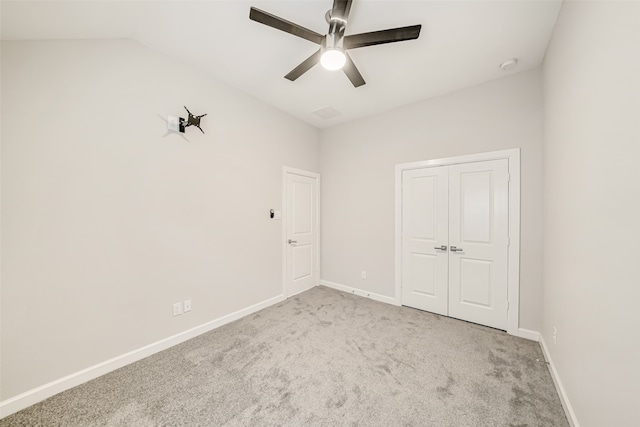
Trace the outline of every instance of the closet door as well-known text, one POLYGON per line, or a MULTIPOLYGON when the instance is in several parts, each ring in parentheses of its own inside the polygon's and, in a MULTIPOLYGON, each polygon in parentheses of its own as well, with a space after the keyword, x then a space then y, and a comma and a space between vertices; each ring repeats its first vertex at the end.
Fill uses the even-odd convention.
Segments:
POLYGON ((402 304, 412 307, 500 329, 507 330, 508 290, 507 274, 508 270, 509 221, 508 212, 508 160, 503 159, 403 171, 402 180, 402 304))
POLYGON ((448 254, 447 250, 448 230, 448 170, 445 166, 404 171, 402 178, 402 304, 439 314, 448 315, 448 254))
POLYGON ((506 330, 507 323, 508 219, 508 160, 504 159, 449 166, 449 301, 448 308, 449 316, 500 329, 506 330))

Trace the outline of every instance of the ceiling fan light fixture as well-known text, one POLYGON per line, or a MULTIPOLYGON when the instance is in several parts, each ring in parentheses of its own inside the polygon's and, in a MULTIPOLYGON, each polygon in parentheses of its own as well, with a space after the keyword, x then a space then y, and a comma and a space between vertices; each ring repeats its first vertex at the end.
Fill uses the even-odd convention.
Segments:
POLYGON ((322 66, 326 69, 334 71, 337 70, 342 69, 346 62, 346 58, 345 54, 343 50, 337 47, 334 48, 326 49, 322 54, 320 61, 322 66))
POLYGON ((254 21, 309 41, 319 45, 319 49, 283 77, 293 82, 320 62, 323 68, 330 70, 342 70, 356 89, 366 83, 347 51, 358 48, 418 39, 422 25, 416 25, 369 32, 365 33, 345 35, 347 25, 353 0, 333 0, 332 8, 325 14, 329 27, 328 32, 324 35, 254 7, 250 8, 249 18, 254 21))

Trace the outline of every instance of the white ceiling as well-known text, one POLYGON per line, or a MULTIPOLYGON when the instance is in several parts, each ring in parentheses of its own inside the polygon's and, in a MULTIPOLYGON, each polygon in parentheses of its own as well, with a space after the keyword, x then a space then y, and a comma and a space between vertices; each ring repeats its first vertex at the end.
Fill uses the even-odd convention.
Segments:
POLYGON ((422 31, 418 40, 353 49, 349 53, 368 84, 355 89, 341 71, 330 72, 317 65, 293 83, 282 77, 318 49, 313 43, 249 20, 249 7, 254 6, 322 34, 326 33, 328 26, 323 15, 331 8, 332 0, 246 1, 235 0, 219 1, 9 1, 1 0, 1 38, 7 40, 131 38, 320 128, 379 113, 414 102, 536 67, 541 64, 561 5, 561 0, 443 1, 418 0, 410 1, 354 0, 346 33, 353 34, 422 23, 422 31), (512 71, 501 71, 498 64, 511 56, 519 58, 518 67, 512 71), (341 112, 339 116, 326 120, 312 113, 326 107, 331 107, 341 112))

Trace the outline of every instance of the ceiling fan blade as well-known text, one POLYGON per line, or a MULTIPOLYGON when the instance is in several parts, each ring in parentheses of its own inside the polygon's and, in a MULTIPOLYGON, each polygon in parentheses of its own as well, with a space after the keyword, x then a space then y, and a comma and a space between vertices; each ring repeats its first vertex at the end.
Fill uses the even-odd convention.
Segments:
POLYGON ((344 49, 351 49, 375 45, 416 39, 420 36, 421 25, 416 25, 404 27, 359 34, 344 36, 344 49))
POLYGON ((334 0, 334 1, 331 13, 331 17, 340 19, 344 21, 347 21, 350 11, 352 0, 334 0))
POLYGON ((321 44, 324 36, 306 28, 261 10, 251 6, 250 11, 250 19, 271 27, 294 35, 318 44, 321 44))
POLYGON ((362 76, 353 62, 350 56, 345 52, 346 62, 343 68, 344 73, 345 73, 355 88, 367 84, 366 83, 362 76))
POLYGON ((300 64, 284 77, 289 80, 294 81, 310 69, 320 61, 321 54, 321 50, 319 50, 313 54, 308 58, 300 64))

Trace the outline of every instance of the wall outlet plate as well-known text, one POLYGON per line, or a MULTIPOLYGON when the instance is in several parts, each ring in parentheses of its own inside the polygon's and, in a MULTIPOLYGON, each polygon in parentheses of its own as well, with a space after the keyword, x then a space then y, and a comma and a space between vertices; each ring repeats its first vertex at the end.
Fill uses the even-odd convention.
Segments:
POLYGON ((177 316, 182 314, 182 303, 180 302, 176 303, 174 303, 172 307, 173 307, 173 316, 177 316))
POLYGON ((185 313, 191 311, 192 307, 191 304, 191 300, 185 300, 183 304, 185 313))

